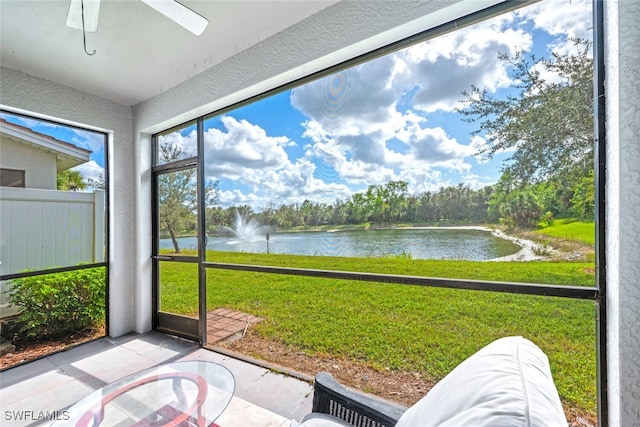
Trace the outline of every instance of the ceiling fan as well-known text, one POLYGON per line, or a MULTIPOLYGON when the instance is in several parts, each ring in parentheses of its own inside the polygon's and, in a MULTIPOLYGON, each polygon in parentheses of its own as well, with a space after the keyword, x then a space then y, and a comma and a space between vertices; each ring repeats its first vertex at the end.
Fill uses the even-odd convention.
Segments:
MULTIPOLYGON (((208 24, 208 20, 204 17, 175 0, 140 0, 173 21, 196 35, 201 35, 208 24)), ((66 25, 72 28, 82 30, 86 32, 93 32, 97 31, 98 20, 100 7, 100 0, 71 0, 66 25)))

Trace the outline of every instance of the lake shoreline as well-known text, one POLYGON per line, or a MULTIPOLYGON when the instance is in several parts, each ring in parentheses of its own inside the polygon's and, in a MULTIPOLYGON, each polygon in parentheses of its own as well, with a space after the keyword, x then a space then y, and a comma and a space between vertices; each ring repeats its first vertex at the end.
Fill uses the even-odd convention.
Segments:
MULTIPOLYGON (((384 230, 467 230, 487 232, 498 238, 511 242, 520 247, 520 249, 514 253, 509 255, 484 260, 484 262, 520 262, 550 260, 557 251, 552 247, 543 245, 527 239, 510 235, 499 229, 485 225, 437 225, 433 226, 427 225, 396 225, 388 224, 385 226, 379 226, 368 229, 384 230)), ((319 227, 315 228, 300 230, 289 229, 277 230, 281 233, 308 233, 313 232, 338 233, 348 231, 364 231, 359 227, 331 228, 319 227)), ((271 235, 276 236, 278 232, 271 235)), ((215 237, 213 234, 208 237, 215 237)))
POLYGON ((509 235, 500 230, 484 226, 476 226, 470 225, 468 226, 420 226, 398 227, 405 229, 439 229, 462 230, 474 230, 490 232, 495 236, 502 239, 510 241, 521 247, 519 251, 513 254, 488 260, 487 261, 501 262, 504 261, 536 261, 548 259, 550 257, 540 254, 545 254, 553 252, 553 248, 539 244, 533 241, 509 235))

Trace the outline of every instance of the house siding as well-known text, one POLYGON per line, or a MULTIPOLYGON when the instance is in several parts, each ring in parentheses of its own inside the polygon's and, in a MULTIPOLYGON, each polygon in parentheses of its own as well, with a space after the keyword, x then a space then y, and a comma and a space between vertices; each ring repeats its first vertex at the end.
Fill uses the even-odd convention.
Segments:
POLYGON ((42 150, 19 142, 3 135, 0 138, 0 168, 14 169, 25 171, 25 188, 49 189, 56 190, 56 160, 55 155, 46 152, 42 150))

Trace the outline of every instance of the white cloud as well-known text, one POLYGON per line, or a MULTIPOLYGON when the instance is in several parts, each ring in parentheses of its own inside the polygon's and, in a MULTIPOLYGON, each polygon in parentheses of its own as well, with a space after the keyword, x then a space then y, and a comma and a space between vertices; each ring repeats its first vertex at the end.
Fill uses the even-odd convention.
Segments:
POLYGON ((328 169, 335 170, 342 180, 350 186, 366 186, 376 184, 384 184, 392 180, 402 180, 409 183, 411 188, 423 191, 429 188, 437 188, 442 185, 440 169, 467 173, 472 166, 464 160, 475 152, 475 148, 458 143, 441 128, 420 128, 419 124, 415 124, 398 132, 394 150, 390 149, 388 143, 367 136, 334 138, 326 138, 326 134, 313 132, 315 126, 309 126, 308 137, 315 138, 314 143, 306 146, 306 156, 310 159, 317 159, 326 164, 328 169), (397 148, 404 143, 404 151, 397 148))
POLYGON ((397 61, 403 61, 405 72, 397 78, 397 85, 402 84, 404 90, 409 90, 411 85, 416 85, 417 90, 413 99, 413 106, 421 111, 432 112, 439 110, 452 111, 459 106, 462 91, 469 90, 473 85, 495 92, 498 88, 510 86, 511 81, 507 73, 507 64, 498 58, 499 53, 512 55, 518 50, 528 50, 532 43, 531 35, 521 29, 507 28, 504 24, 511 20, 511 15, 505 15, 483 22, 412 47, 396 55, 397 61))
POLYGON ((593 23, 592 16, 592 0, 547 0, 532 5, 526 8, 522 9, 521 14, 528 19, 532 20, 536 28, 543 30, 554 36, 587 38, 591 40, 593 23))
POLYGON ((90 179, 97 180, 102 176, 104 177, 104 168, 99 165, 95 160, 90 160, 90 161, 77 166, 71 169, 77 171, 86 179, 90 179))
POLYGON ((448 163, 451 169, 456 169, 461 161, 474 153, 473 147, 461 144, 454 139, 449 137, 444 129, 440 127, 434 128, 423 128, 416 125, 405 129, 398 134, 398 138, 402 141, 407 143, 411 147, 412 161, 424 161, 436 165, 446 166, 448 163))
POLYGON ((488 144, 487 140, 483 137, 478 135, 473 135, 470 139, 469 147, 473 150, 473 155, 475 159, 478 164, 484 164, 489 162, 491 160, 487 156, 480 153, 487 148, 488 144))
POLYGON ((464 183, 474 190, 478 190, 488 186, 493 185, 498 181, 490 177, 482 176, 475 174, 470 173, 463 176, 464 183))
POLYGON ((93 132, 77 129, 72 129, 74 134, 77 135, 72 139, 72 143, 80 147, 89 149, 93 153, 95 154, 103 151, 106 144, 106 139, 104 134, 93 132))
POLYGON ((508 14, 412 47, 307 84, 292 91, 290 104, 308 117, 303 135, 313 141, 305 147, 307 159, 321 161, 337 173, 344 182, 350 185, 365 185, 386 183, 390 180, 402 179, 421 188, 429 187, 423 180, 435 180, 442 182, 437 170, 468 174, 472 166, 466 160, 478 151, 473 141, 466 145, 449 136, 441 126, 427 127, 428 114, 437 111, 451 112, 458 106, 462 91, 474 85, 493 91, 512 84, 507 72, 508 64, 498 58, 499 53, 513 55, 518 50, 528 50, 532 44, 532 37, 524 30, 511 25, 515 15, 508 14))
POLYGON ((437 192, 442 187, 453 185, 450 181, 444 179, 442 172, 436 169, 432 170, 427 170, 417 167, 413 167, 403 171, 402 179, 408 183, 409 189, 412 194, 418 194, 430 191, 431 192, 437 192))
POLYGON ((268 171, 278 170, 286 166, 290 162, 284 148, 292 142, 287 137, 276 137, 268 136, 265 130, 258 126, 250 123, 246 120, 238 120, 230 116, 223 116, 221 120, 225 129, 210 128, 205 133, 206 175, 221 178, 237 179, 241 178, 258 184, 261 180, 257 173, 262 174, 268 171))
POLYGON ((338 198, 342 198, 349 195, 352 191, 343 183, 331 183, 315 177, 316 165, 307 159, 301 158, 295 162, 288 164, 279 170, 269 171, 262 177, 261 193, 270 201, 283 202, 300 202, 306 199, 317 201, 330 202, 338 198))
POLYGON ((239 186, 250 188, 250 192, 244 193, 237 189, 220 191, 219 203, 225 206, 250 203, 256 207, 264 207, 274 204, 297 202, 306 199, 314 199, 329 202, 339 197, 345 197, 352 192, 345 184, 326 182, 313 176, 317 166, 310 159, 302 158, 291 161, 283 147, 292 146, 293 142, 287 138, 269 136, 264 129, 245 120, 239 120, 225 115, 221 120, 224 126, 224 130, 212 128, 205 131, 206 174, 209 179, 232 180, 239 186))
POLYGON ((220 191, 218 195, 218 204, 223 206, 244 205, 249 205, 253 203, 261 200, 261 197, 253 193, 244 193, 237 189, 232 189, 234 190, 220 191))
POLYGON ((161 135, 159 138, 159 144, 171 147, 179 147, 182 151, 183 155, 182 158, 187 158, 195 156, 197 153, 197 134, 196 130, 194 130, 183 136, 180 132, 173 132, 169 134, 161 135))
POLYGON ((320 125, 324 131, 337 136, 353 136, 366 135, 377 132, 383 134, 387 139, 393 136, 394 130, 404 122, 402 115, 395 109, 396 95, 390 85, 394 66, 394 57, 386 56, 306 84, 293 90, 291 96, 291 105, 320 125))
POLYGON ((387 148, 384 141, 371 135, 347 136, 332 138, 325 132, 318 130, 322 127, 316 122, 311 122, 307 124, 307 131, 304 135, 313 139, 313 143, 307 146, 305 155, 307 159, 318 161, 329 169, 335 170, 341 180, 350 185, 361 185, 385 183, 391 179, 395 179, 396 175, 390 165, 398 156, 387 148))

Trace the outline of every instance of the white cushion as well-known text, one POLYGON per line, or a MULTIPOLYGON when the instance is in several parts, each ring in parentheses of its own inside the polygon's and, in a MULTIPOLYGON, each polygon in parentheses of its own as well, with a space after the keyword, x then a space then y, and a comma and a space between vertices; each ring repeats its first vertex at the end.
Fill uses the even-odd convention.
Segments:
POLYGON ((352 425, 347 423, 341 419, 327 414, 319 413, 310 413, 302 419, 302 422, 296 426, 292 423, 291 427, 352 427, 352 425))
POLYGON ((396 427, 427 427, 431 426, 448 427, 512 426, 539 427, 568 426, 551 374, 547 356, 532 342, 521 337, 508 337, 494 341, 460 364, 443 379, 422 399, 406 411, 397 423, 396 427))

